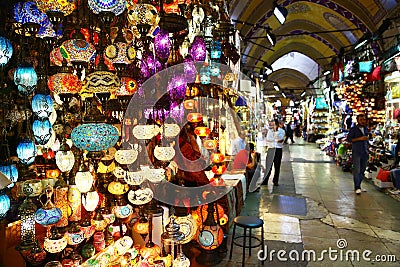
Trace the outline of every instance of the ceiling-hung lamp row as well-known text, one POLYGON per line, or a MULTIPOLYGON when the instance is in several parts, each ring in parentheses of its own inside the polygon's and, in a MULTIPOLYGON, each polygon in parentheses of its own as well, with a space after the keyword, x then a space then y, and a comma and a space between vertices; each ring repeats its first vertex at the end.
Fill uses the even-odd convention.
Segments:
POLYGON ((276 91, 280 91, 280 89, 279 84, 275 82, 273 85, 273 86, 276 91))
POLYGON ((273 4, 274 4, 274 8, 273 12, 275 16, 282 26, 285 23, 288 12, 286 8, 277 4, 277 1, 274 1, 273 4))
POLYGON ((306 91, 303 91, 300 96, 300 97, 304 97, 306 95, 306 91))

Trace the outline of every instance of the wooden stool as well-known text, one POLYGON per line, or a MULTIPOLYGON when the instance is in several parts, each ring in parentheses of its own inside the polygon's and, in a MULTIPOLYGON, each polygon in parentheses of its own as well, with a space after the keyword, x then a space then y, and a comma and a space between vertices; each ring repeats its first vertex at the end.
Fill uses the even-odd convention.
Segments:
MULTIPOLYGON (((264 235, 263 220, 257 217, 251 216, 239 216, 234 219, 234 223, 231 243, 230 254, 230 261, 232 257, 233 246, 234 244, 238 246, 243 248, 242 257, 242 266, 245 266, 245 252, 246 248, 249 248, 249 256, 251 256, 251 249, 257 247, 261 247, 262 251, 264 248, 264 235), (261 228, 261 239, 253 235, 252 237, 251 230, 255 228, 261 228), (235 237, 236 226, 244 228, 244 235, 235 237), (236 242, 236 239, 240 239, 238 238, 243 238, 243 242, 241 243, 236 242), (256 244, 252 245, 252 239, 254 239, 258 242, 256 244), (246 244, 247 237, 249 240, 248 244, 246 244), (249 229, 249 235, 247 235, 247 229, 249 229)), ((264 261, 262 261, 262 265, 264 265, 264 261)))

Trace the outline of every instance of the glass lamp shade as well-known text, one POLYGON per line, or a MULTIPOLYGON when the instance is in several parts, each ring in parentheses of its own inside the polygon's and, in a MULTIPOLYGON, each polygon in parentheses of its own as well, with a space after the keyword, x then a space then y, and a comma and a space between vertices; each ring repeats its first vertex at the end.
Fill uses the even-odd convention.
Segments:
POLYGON ((125 9, 127 4, 126 0, 88 0, 88 4, 93 13, 98 14, 101 12, 105 12, 108 11, 112 12, 117 16, 121 14, 125 9))
POLYGON ((13 48, 11 43, 7 38, 0 36, 0 66, 3 66, 8 63, 8 62, 12 56, 13 52, 13 48))
POLYGON ((144 177, 146 179, 153 183, 158 183, 165 179, 165 169, 160 168, 156 169, 157 168, 151 168, 148 166, 141 166, 142 174, 144 177))
POLYGON ((116 162, 117 162, 120 164, 131 164, 135 162, 138 156, 138 151, 134 149, 121 149, 123 150, 119 150, 116 152, 114 157, 116 162))
POLYGON ((224 238, 224 234, 222 229, 218 224, 214 226, 207 226, 209 225, 203 226, 203 227, 201 231, 199 231, 199 234, 197 240, 201 248, 202 248, 206 250, 212 250, 217 248, 223 242, 224 238))
POLYGON ((132 78, 128 77, 121 77, 120 82, 121 80, 121 85, 119 89, 115 92, 115 95, 119 96, 130 95, 134 94, 137 90, 138 88, 138 84, 136 80, 132 78))
POLYGON ((58 168, 59 168, 61 172, 66 172, 70 171, 73 167, 75 162, 75 158, 73 152, 71 151, 58 151, 56 154, 55 159, 56 157, 56 164, 58 168))
POLYGON ((203 141, 203 145, 205 149, 206 148, 208 150, 214 150, 217 146, 218 143, 217 140, 215 140, 207 139, 203 141))
POLYGON ((123 42, 116 42, 106 47, 105 52, 105 57, 113 63, 128 64, 132 63, 132 61, 136 56, 136 51, 134 47, 123 42))
POLYGON ((14 82, 16 86, 17 84, 18 90, 19 92, 24 95, 30 95, 36 88, 38 78, 37 74, 35 70, 31 65, 25 64, 21 65, 15 70, 14 75, 14 82))
MULTIPOLYGON (((208 210, 207 212, 208 206, 208 204, 200 206, 197 208, 195 213, 198 221, 198 225, 202 225, 203 223, 206 219, 208 215, 208 210)), ((217 205, 217 211, 214 211, 214 220, 216 221, 224 217, 225 213, 225 212, 222 206, 218 204, 217 205)))
POLYGON ((200 70, 200 80, 201 84, 210 84, 211 80, 211 72, 209 66, 203 66, 200 70))
POLYGON ((160 133, 164 136, 168 138, 171 138, 177 136, 180 132, 181 129, 180 128, 178 124, 169 123, 165 123, 160 129, 161 130, 160 133))
POLYGON ((5 163, 7 164, 4 164, 0 165, 0 172, 2 172, 8 179, 12 181, 12 183, 7 187, 9 188, 13 187, 15 182, 17 182, 18 178, 18 170, 15 165, 5 163))
POLYGON ((185 244, 191 241, 195 236, 197 232, 198 226, 197 228, 197 223, 191 214, 190 214, 186 216, 174 216, 175 218, 175 223, 179 225, 179 231, 183 233, 184 234, 184 238, 180 241, 181 244, 185 244))
POLYGON ((62 215, 61 209, 54 207, 49 209, 39 208, 35 213, 35 222, 43 226, 49 226, 55 224, 61 219, 62 215))
POLYGON ((154 193, 153 192, 150 188, 141 188, 137 190, 130 190, 128 193, 128 199, 132 204, 137 205, 143 205, 149 203, 153 198, 154 193))
POLYGON ((36 146, 32 140, 28 139, 24 139, 18 144, 17 148, 17 152, 18 158, 19 158, 21 163, 25 165, 29 165, 33 163, 37 154, 37 150, 36 146))
POLYGON ((198 136, 204 137, 210 134, 211 132, 211 130, 207 127, 196 127, 194 131, 194 133, 198 136))
POLYGON ((161 29, 155 37, 154 40, 154 47, 156 56, 161 59, 168 59, 171 51, 171 46, 172 48, 171 42, 169 38, 169 33, 166 31, 161 29))
POLYGON ((39 145, 45 145, 50 140, 53 131, 52 126, 49 120, 49 119, 46 118, 45 120, 34 120, 32 128, 34 137, 36 141, 39 145))
POLYGON ((0 219, 4 218, 6 214, 10 208, 10 200, 9 196, 3 193, 0 193, 0 219))
POLYGON ((84 194, 82 194, 82 203, 86 211, 91 212, 95 210, 99 202, 100 198, 100 197, 97 191, 91 191, 84 194))
POLYGON ((117 181, 112 181, 108 186, 108 190, 111 194, 118 195, 122 195, 126 193, 129 189, 129 185, 127 184, 123 184, 117 181))
POLYGON ((32 99, 32 110, 35 115, 40 119, 48 118, 53 113, 54 109, 54 104, 52 99, 50 95, 36 94, 32 99))
POLYGON ((46 251, 50 253, 58 253, 64 250, 68 244, 67 241, 67 239, 65 235, 60 235, 60 237, 54 239, 50 237, 45 237, 43 246, 46 251))
POLYGON ((96 226, 94 225, 90 225, 90 224, 87 226, 82 226, 81 229, 82 230, 84 234, 84 238, 89 239, 94 234, 96 230, 96 226))
POLYGON ((192 83, 195 81, 197 73, 197 70, 193 60, 190 56, 187 56, 184 60, 184 73, 186 80, 188 83, 192 83))
POLYGON ((227 169, 225 165, 221 165, 221 166, 214 165, 212 168, 212 172, 217 175, 222 175, 226 170, 227 169))
POLYGON ((18 209, 19 214, 21 219, 21 246, 24 247, 32 246, 34 243, 36 238, 35 223, 35 219, 34 214, 37 208, 30 198, 26 198, 23 203, 22 203, 18 209))
POLYGON ((126 173, 126 172, 122 167, 118 166, 113 170, 113 174, 117 179, 121 179, 125 177, 126 173))
POLYGON ((110 93, 117 91, 120 87, 121 86, 120 81, 117 75, 111 72, 107 71, 96 71, 86 76, 85 81, 85 91, 89 92, 89 93, 112 92, 110 93))
POLYGON ((96 50, 94 46, 85 40, 81 39, 70 39, 65 41, 64 41, 60 47, 60 52, 63 58, 64 58, 68 61, 75 62, 73 61, 82 62, 88 62, 94 59, 96 52, 96 50))
POLYGON ((147 245, 140 248, 140 255, 145 258, 148 259, 149 263, 151 264, 155 258, 157 258, 161 253, 161 249, 158 245, 154 244, 151 245, 153 246, 147 246, 147 245))
POLYGON ((179 253, 177 258, 175 260, 174 258, 173 265, 175 267, 189 267, 190 265, 190 259, 186 257, 183 253, 182 251, 181 253, 179 253))
POLYGON ((133 244, 133 240, 132 238, 128 236, 125 236, 115 242, 114 247, 116 250, 117 255, 121 256, 122 255, 123 255, 131 248, 133 244))
POLYGON ((53 0, 44 1, 42 0, 37 0, 35 1, 36 3, 38 8, 41 12, 45 13, 49 11, 58 11, 64 14, 64 16, 68 16, 70 14, 76 9, 77 5, 77 0, 67 0, 69 1, 53 0))
POLYGON ((204 37, 196 36, 193 41, 191 46, 189 50, 189 53, 193 59, 193 60, 198 61, 204 61, 206 58, 207 51, 206 48, 206 44, 203 38, 204 37))
POLYGON ((95 225, 96 231, 103 231, 107 226, 107 222, 101 214, 97 213, 93 219, 91 220, 91 224, 94 225, 95 225))
POLYGON ((136 26, 141 24, 150 25, 154 25, 158 24, 159 19, 158 14, 156 7, 150 4, 143 4, 139 3, 137 4, 133 4, 128 6, 128 21, 132 26, 136 26))
POLYGON ((187 120, 190 122, 201 122, 203 118, 202 114, 200 113, 189 113, 187 116, 187 120))
POLYGON ((83 231, 79 228, 80 229, 66 232, 66 236, 68 245, 77 245, 84 241, 84 235, 83 231))
POLYGON ((145 180, 144 176, 143 176, 141 171, 129 172, 129 171, 125 174, 124 178, 125 182, 130 185, 139 185, 145 180))
POLYGON ((93 175, 88 171, 78 171, 76 174, 75 179, 75 183, 77 187, 81 193, 85 193, 89 192, 92 186, 94 179, 93 175))
POLYGON ((185 109, 190 110, 194 109, 196 105, 196 101, 192 99, 187 99, 189 100, 185 100, 184 103, 184 107, 185 109))
POLYGON ((147 69, 147 73, 143 70, 141 70, 143 77, 148 77, 162 70, 162 66, 159 60, 155 57, 153 53, 149 52, 145 52, 142 58, 141 64, 141 68, 145 68, 147 69))
POLYGON ((216 62, 211 62, 210 67, 210 72, 211 76, 212 76, 216 77, 220 75, 221 71, 220 70, 220 64, 216 62))
POLYGON ((219 152, 215 152, 217 153, 212 153, 210 158, 212 159, 210 160, 214 163, 219 163, 223 162, 225 158, 224 154, 223 154, 219 152))
POLYGON ((131 205, 127 204, 127 205, 118 206, 114 206, 112 209, 112 211, 115 215, 118 218, 123 219, 129 217, 133 212, 133 207, 131 205))
POLYGON ((186 94, 186 91, 187 83, 183 75, 174 75, 168 83, 167 90, 173 100, 179 100, 184 98, 186 94))
POLYGON ((66 93, 68 93, 75 94, 80 92, 82 88, 82 84, 78 76, 70 73, 57 73, 57 74, 50 76, 48 80, 48 86, 51 91, 57 94, 66 93))
POLYGON ((134 137, 140 140, 143 140, 150 139, 155 136, 160 132, 160 127, 156 125, 137 125, 133 128, 132 132, 134 137))
POLYGON ((103 123, 89 123, 87 124, 83 124, 73 129, 71 135, 72 141, 76 147, 83 150, 92 151, 97 151, 106 150, 111 147, 115 145, 119 138, 119 133, 117 128, 112 125, 103 123))
POLYGON ((37 179, 31 179, 23 182, 22 190, 23 190, 24 195, 31 196, 29 197, 39 196, 42 192, 43 188, 41 180, 37 179))
POLYGON ((168 161, 172 160, 175 155, 175 149, 172 147, 167 147, 159 146, 157 145, 154 150, 154 157, 161 161, 168 161))
POLYGON ((214 40, 212 44, 211 51, 210 55, 211 59, 220 59, 221 57, 221 42, 218 40, 214 40))
POLYGON ((144 217, 141 217, 135 222, 132 228, 133 231, 141 235, 144 235, 149 234, 149 223, 150 223, 148 219, 144 217))

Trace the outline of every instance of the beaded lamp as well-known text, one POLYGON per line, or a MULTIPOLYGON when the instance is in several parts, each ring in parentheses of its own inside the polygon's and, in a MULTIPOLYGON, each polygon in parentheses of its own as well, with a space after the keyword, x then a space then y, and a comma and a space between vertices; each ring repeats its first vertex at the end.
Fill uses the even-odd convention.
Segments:
POLYGON ((36 88, 37 83, 38 81, 38 77, 35 70, 31 65, 27 64, 24 63, 18 67, 14 73, 14 82, 16 86, 17 84, 18 90, 19 92, 24 95, 30 95, 36 88))
POLYGON ((103 123, 86 123, 74 128, 71 134, 72 141, 76 147, 83 150, 92 151, 97 151, 106 150, 111 147, 115 145, 119 138, 119 133, 117 128, 112 125, 103 123))
POLYGON ((8 63, 13 53, 13 48, 11 43, 7 38, 0 36, 0 66, 3 66, 8 63))
POLYGON ((88 5, 90 9, 91 9, 93 13, 98 14, 101 12, 112 12, 117 16, 121 14, 126 8, 127 3, 126 0, 88 0, 88 5))
POLYGON ((25 165, 29 165, 33 163, 37 154, 37 149, 33 141, 29 139, 24 139, 18 144, 17 149, 17 153, 19 160, 20 158, 21 163, 25 165))

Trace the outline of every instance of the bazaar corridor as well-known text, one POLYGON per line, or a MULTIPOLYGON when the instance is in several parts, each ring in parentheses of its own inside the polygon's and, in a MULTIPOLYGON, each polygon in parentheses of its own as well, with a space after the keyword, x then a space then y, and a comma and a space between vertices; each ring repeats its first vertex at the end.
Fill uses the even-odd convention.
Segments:
MULTIPOLYGON (((400 209, 399 200, 385 192, 378 190, 371 181, 363 181, 363 188, 368 189, 359 196, 354 193, 351 173, 342 171, 340 167, 335 164, 334 160, 318 148, 315 143, 302 143, 300 139, 295 144, 284 145, 279 187, 274 187, 271 180, 268 186, 262 185, 260 191, 248 194, 241 215, 257 216, 264 220, 264 235, 269 254, 272 250, 285 250, 287 261, 281 261, 277 259, 276 252, 265 262, 264 266, 399 266, 400 252, 400 209), (331 260, 326 253, 322 260, 318 259, 321 255, 321 250, 338 249, 337 257, 341 249, 344 255, 347 250, 358 250, 360 254, 360 260, 346 260, 343 255, 342 262, 339 257, 335 260, 331 260), (316 251, 316 260, 290 261, 288 255, 291 250, 298 251, 300 255, 303 250, 316 251), (374 259, 377 254, 387 259, 392 255, 396 256, 397 262, 377 262, 379 258, 374 259), (370 262, 363 260, 361 254, 365 250, 371 250, 370 262)), ((242 248, 234 246, 232 261, 228 256, 217 266, 241 266, 242 248)), ((258 248, 254 248, 251 257, 247 257, 246 266, 261 266, 257 259, 258 248)), ((377 175, 373 172, 372 177, 377 175)))

